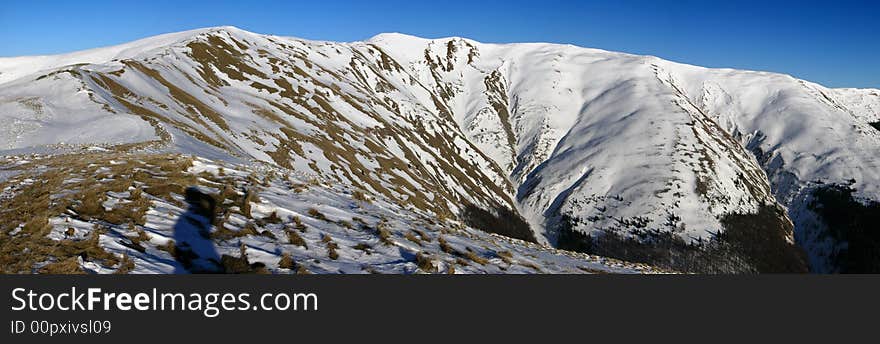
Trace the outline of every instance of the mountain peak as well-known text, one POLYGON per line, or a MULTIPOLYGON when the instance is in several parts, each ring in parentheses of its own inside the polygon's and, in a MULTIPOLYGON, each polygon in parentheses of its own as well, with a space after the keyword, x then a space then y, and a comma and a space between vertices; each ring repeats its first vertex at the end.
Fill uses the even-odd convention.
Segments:
POLYGON ((391 32, 387 33, 380 33, 370 38, 365 42, 374 43, 388 43, 392 44, 409 43, 416 44, 414 43, 422 44, 434 41, 447 41, 451 40, 460 41, 476 42, 474 40, 458 36, 453 36, 434 38, 428 38, 397 32, 391 32))
POLYGON ((397 32, 388 32, 384 33, 380 33, 375 35, 367 40, 368 42, 381 41, 411 40, 420 40, 427 41, 428 39, 408 34, 397 32))
POLYGON ((4 58, 0 58, 0 84, 5 83, 30 74, 76 64, 95 64, 104 63, 114 60, 128 59, 158 49, 162 49, 175 44, 191 40, 200 35, 211 33, 226 33, 233 36, 256 36, 260 35, 232 26, 216 26, 169 33, 148 37, 121 44, 53 55, 25 56, 4 58))
POLYGON ((191 32, 195 34, 206 33, 218 33, 220 32, 238 36, 244 35, 247 36, 257 35, 258 36, 262 34, 256 33, 239 28, 235 26, 227 25, 222 26, 217 26, 185 31, 183 32, 191 32))

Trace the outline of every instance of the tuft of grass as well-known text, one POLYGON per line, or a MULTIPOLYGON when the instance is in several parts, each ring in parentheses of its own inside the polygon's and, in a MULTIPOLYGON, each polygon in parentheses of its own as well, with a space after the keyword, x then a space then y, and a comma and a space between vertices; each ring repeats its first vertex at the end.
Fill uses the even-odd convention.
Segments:
POLYGON ((258 231, 254 224, 248 221, 242 229, 237 231, 226 228, 223 224, 218 225, 215 231, 211 233, 211 238, 222 241, 253 235, 258 235, 263 234, 259 231, 258 231))
POLYGON ((422 241, 430 242, 431 241, 431 237, 429 236, 423 231, 413 228, 412 231, 418 235, 422 241))
POLYGON ((507 251, 499 251, 495 254, 500 258, 507 264, 511 264, 513 256, 511 252, 507 251))
POLYGON ((383 228, 378 228, 377 231, 380 240, 383 244, 388 245, 392 245, 394 244, 392 240, 391 239, 391 234, 387 229, 383 228))
POLYGON ((438 243, 442 251, 448 254, 459 255, 461 254, 450 245, 448 243, 445 239, 445 238, 441 236, 439 237, 438 238, 438 243))
POLYGON ((302 223, 300 217, 296 216, 295 215, 292 219, 294 225, 293 226, 294 229, 298 230, 303 233, 307 232, 307 227, 302 223))
POLYGON ((543 270, 539 267, 533 263, 529 262, 520 262, 519 264, 530 268, 534 270, 538 273, 543 273, 543 270))
POLYGON ((417 244, 417 245, 422 246, 422 243, 420 239, 413 234, 413 232, 409 231, 410 232, 406 232, 404 236, 405 238, 406 239, 417 244))
POLYGON ((120 267, 113 273, 118 274, 127 274, 135 268, 135 265, 133 261, 128 255, 123 255, 123 256, 120 262, 120 267))
POLYGON ((341 220, 336 223, 339 225, 347 229, 352 229, 354 228, 350 221, 341 220))
POLYGON ((221 263, 226 273, 241 274, 267 274, 268 271, 263 263, 250 263, 247 256, 246 249, 246 245, 242 244, 240 246, 240 257, 235 257, 223 254, 221 258, 221 263))
POLYGON ((269 230, 264 230, 259 234, 262 236, 273 240, 277 240, 277 238, 274 233, 273 233, 269 230))
POLYGON ((278 265, 279 268, 294 270, 297 268, 297 265, 290 254, 286 252, 284 253, 283 253, 278 265))
POLYGON ((239 207, 242 214, 250 219, 252 217, 251 210, 251 203, 259 203, 260 201, 259 197, 256 190, 252 189, 245 190, 245 194, 239 207))
POLYGON ((104 201, 105 197, 104 193, 100 191, 99 186, 91 189, 83 191, 80 195, 80 204, 75 207, 74 209, 79 216, 86 220, 90 220, 103 214, 104 210, 102 204, 104 201))
POLYGON ((284 231, 287 233, 289 243, 295 245, 302 247, 305 249, 308 249, 308 246, 305 240, 295 231, 289 230, 284 231))
POLYGON ((472 250, 468 250, 465 254, 466 257, 472 261, 477 263, 481 265, 485 265, 489 263, 489 261, 485 258, 478 255, 473 251, 472 250))
POLYGON ((306 190, 308 189, 308 185, 299 183, 292 183, 289 185, 289 189, 295 193, 301 193, 306 190))
POLYGON ((246 257, 235 257, 228 255, 223 254, 221 258, 221 263, 226 273, 237 274, 242 274, 247 273, 251 271, 249 262, 248 262, 246 257))
POLYGON ((364 193, 359 190, 357 190, 352 193, 352 198, 358 201, 364 202, 367 203, 371 203, 371 202, 364 193))
POLYGON ((316 209, 312 208, 311 208, 307 211, 308 215, 316 219, 318 219, 324 221, 328 221, 328 220, 325 215, 316 209))
POLYGON ((282 223, 284 221, 278 216, 277 211, 273 211, 270 215, 262 219, 265 223, 276 224, 282 223))
MULTIPOLYGON (((136 232, 136 236, 126 236, 129 241, 130 241, 130 245, 123 242, 122 244, 126 246, 136 250, 142 253, 146 250, 141 242, 149 242, 149 237, 145 231, 139 228, 131 228, 136 232)), ((130 229, 132 226, 130 224, 130 229)))
POLYGON ((175 242, 172 240, 168 240, 165 245, 157 246, 157 249, 167 252, 173 257, 177 257, 176 246, 175 242))
POLYGON ((337 251, 336 250, 338 249, 338 245, 333 241, 331 237, 325 234, 322 237, 321 241, 326 244, 327 253, 329 258, 334 260, 338 259, 339 256, 337 251))
POLYGON ((429 257, 427 253, 423 252, 419 252, 416 256, 416 263, 419 268, 420 269, 425 272, 432 273, 437 272, 437 268, 433 264, 433 260, 429 257))
POLYGON ((371 254, 372 247, 368 244, 364 243, 360 243, 352 247, 355 249, 360 250, 364 252, 369 255, 370 254, 371 254))

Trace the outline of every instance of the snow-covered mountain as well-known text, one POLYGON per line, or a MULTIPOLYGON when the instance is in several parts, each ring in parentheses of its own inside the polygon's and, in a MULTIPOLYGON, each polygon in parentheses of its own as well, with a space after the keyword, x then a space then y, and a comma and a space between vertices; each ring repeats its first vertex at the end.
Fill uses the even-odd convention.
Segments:
POLYGON ((822 272, 853 271, 879 262, 854 250, 877 250, 877 234, 869 220, 841 231, 829 212, 828 190, 834 190, 864 216, 874 216, 880 196, 880 130, 880 90, 832 89, 781 74, 695 67, 655 58, 556 44, 485 44, 462 38, 425 39, 399 34, 382 34, 362 42, 340 43, 261 35, 230 27, 217 27, 158 36, 118 46, 60 55, 0 59, 0 148, 10 154, 102 144, 170 153, 182 153, 235 164, 266 164, 326 183, 341 185, 441 219, 464 218, 476 208, 503 215, 505 208, 521 215, 530 227, 500 225, 485 229, 547 245, 698 271, 707 270, 692 265, 719 264, 710 271, 799 271, 808 266, 793 243, 807 250, 811 269, 822 272))

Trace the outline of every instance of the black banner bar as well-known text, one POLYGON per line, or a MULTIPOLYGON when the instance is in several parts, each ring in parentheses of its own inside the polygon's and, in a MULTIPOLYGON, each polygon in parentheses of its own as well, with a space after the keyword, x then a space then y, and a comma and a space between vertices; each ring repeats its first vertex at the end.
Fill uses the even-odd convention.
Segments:
POLYGON ((57 342, 72 343, 126 342, 130 340, 175 343, 186 340, 233 341, 280 339, 291 342, 313 340, 329 343, 352 341, 371 343, 384 338, 392 342, 418 343, 426 339, 462 342, 539 339, 543 342, 572 341, 587 342, 598 337, 617 340, 640 339, 718 339, 762 342, 768 335, 789 340, 799 338, 840 340, 863 331, 871 332, 876 325, 880 276, 761 275, 757 276, 633 276, 599 275, 590 276, 548 275, 529 276, 509 275, 464 276, 343 275, 283 276, 240 275, 170 276, 1 276, 3 343, 57 342), (53 302, 66 308, 78 294, 83 305, 87 304, 89 288, 101 288, 98 298, 112 293, 109 312, 100 307, 93 310, 14 311, 27 301, 28 291, 39 305, 41 294, 44 307, 53 302), (136 310, 134 304, 156 308, 155 297, 164 293, 184 293, 188 302, 202 301, 202 310, 136 310), (211 299, 219 308, 223 293, 232 293, 230 304, 242 308, 240 294, 249 294, 247 309, 222 310, 208 317, 203 306, 211 299), (270 310, 258 309, 259 297, 267 292, 270 310), (285 306, 285 299, 297 304, 298 309, 274 310, 275 306, 285 306), (131 310, 114 309, 121 296, 121 305, 131 310), (110 322, 109 333, 99 332, 110 322), (312 293, 316 298, 302 298, 312 293))

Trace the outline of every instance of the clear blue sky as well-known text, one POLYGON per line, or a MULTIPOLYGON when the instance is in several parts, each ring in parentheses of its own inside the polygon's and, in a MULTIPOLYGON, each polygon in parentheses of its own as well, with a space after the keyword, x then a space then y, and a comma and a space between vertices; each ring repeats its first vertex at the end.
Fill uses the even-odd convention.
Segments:
POLYGON ((249 31, 314 39, 345 41, 361 40, 382 32, 400 32, 426 37, 462 36, 485 42, 515 42, 536 41, 566 43, 609 50, 652 55, 675 61, 711 67, 725 67, 782 72, 833 87, 880 87, 880 1, 836 1, 808 2, 684 0, 678 1, 498 1, 336 1, 326 0, 265 2, 255 1, 124 1, 3 1, 0 10, 0 56, 11 56, 58 53, 121 43, 157 34, 210 26, 233 25, 249 31))

